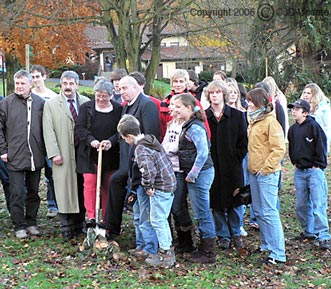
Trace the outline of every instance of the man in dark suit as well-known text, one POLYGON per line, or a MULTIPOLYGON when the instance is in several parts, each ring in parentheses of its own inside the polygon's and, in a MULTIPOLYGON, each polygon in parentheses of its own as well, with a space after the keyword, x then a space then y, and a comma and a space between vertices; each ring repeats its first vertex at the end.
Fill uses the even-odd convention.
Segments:
MULTIPOLYGON (((107 238, 111 240, 120 234, 123 210, 125 198, 127 192, 126 187, 128 182, 129 160, 129 146, 122 138, 120 141, 120 168, 111 176, 107 203, 107 207, 104 224, 108 230, 107 238)), ((152 134, 159 138, 159 116, 157 106, 148 97, 143 94, 136 80, 130 76, 124 76, 120 81, 119 85, 122 99, 126 102, 121 115, 128 114, 133 115, 139 120, 141 132, 145 134, 152 134)))

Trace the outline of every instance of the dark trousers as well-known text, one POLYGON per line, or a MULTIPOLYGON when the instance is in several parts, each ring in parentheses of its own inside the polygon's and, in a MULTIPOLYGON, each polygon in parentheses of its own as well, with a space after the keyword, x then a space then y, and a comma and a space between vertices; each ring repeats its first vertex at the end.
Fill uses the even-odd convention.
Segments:
POLYGON ((175 228, 192 226, 192 220, 189 212, 187 199, 188 197, 187 182, 185 181, 186 173, 182 172, 175 172, 177 183, 176 189, 174 193, 174 198, 171 210, 175 223, 175 228))
POLYGON ((104 223, 105 223, 111 234, 116 234, 116 235, 120 234, 121 228, 122 216, 124 204, 125 199, 127 190, 126 189, 127 182, 128 178, 128 174, 127 171, 118 170, 111 176, 110 180, 108 196, 107 202, 107 206, 104 223))
POLYGON ((41 169, 34 171, 9 171, 9 176, 10 206, 10 210, 13 223, 15 231, 26 228, 27 227, 36 225, 38 211, 40 203, 40 198, 38 194, 39 185, 41 169))
POLYGON ((111 234, 120 234, 121 228, 122 216, 125 199, 127 191, 126 188, 128 182, 129 160, 129 152, 130 146, 123 141, 120 141, 120 168, 115 172, 114 172, 110 178, 106 212, 104 222, 107 228, 111 234))
POLYGON ((53 209, 57 210, 57 206, 55 194, 54 183, 52 169, 52 164, 51 160, 48 160, 46 156, 45 167, 45 173, 47 188, 47 203, 48 209, 53 209))
POLYGON ((85 229, 85 212, 86 212, 84 204, 84 179, 82 174, 77 174, 78 195, 79 207, 79 213, 71 214, 62 213, 58 213, 58 218, 60 219, 61 225, 61 231, 64 232, 68 231, 73 232, 75 232, 74 231, 78 233, 85 229))
POLYGON ((5 196, 7 208, 10 213, 10 202, 9 185, 9 172, 5 163, 0 159, 0 177, 2 184, 5 196))

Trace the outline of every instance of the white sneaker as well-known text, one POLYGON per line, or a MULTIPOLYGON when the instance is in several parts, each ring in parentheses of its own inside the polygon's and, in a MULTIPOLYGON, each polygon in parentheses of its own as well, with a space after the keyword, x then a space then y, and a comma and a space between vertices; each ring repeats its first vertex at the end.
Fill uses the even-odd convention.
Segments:
POLYGON ((240 227, 240 236, 246 237, 248 234, 243 227, 240 227))
POLYGON ((25 229, 22 229, 15 232, 16 237, 20 239, 24 239, 27 238, 27 233, 25 229))
POLYGON ((40 231, 35 227, 37 226, 29 226, 31 227, 27 227, 26 230, 28 233, 34 236, 36 236, 40 235, 40 231))
POLYGON ((48 209, 48 212, 46 216, 49 218, 53 218, 57 216, 57 210, 52 209, 48 209))

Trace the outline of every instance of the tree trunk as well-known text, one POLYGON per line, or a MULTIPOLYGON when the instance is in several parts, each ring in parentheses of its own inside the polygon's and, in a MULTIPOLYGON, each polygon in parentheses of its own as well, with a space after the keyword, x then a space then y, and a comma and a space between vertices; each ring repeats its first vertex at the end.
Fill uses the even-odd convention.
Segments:
MULTIPOLYGON (((153 19, 152 44, 151 42, 152 53, 151 58, 151 59, 145 73, 146 83, 144 90, 146 94, 149 94, 151 90, 153 87, 153 83, 160 61, 161 57, 160 57, 161 35, 161 17, 157 14, 156 14, 153 19)), ((157 0, 153 3, 156 7, 159 5, 158 0, 157 0)))
POLYGON ((14 57, 10 54, 6 54, 6 70, 7 68, 6 77, 6 84, 7 82, 6 91, 6 95, 8 95, 14 92, 14 75, 20 68, 19 62, 18 61, 16 57, 14 57))

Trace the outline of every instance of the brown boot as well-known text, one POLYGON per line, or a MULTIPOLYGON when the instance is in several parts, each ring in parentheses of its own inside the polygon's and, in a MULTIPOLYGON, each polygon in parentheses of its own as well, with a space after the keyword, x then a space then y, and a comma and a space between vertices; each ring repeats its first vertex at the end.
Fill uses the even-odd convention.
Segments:
POLYGON ((214 263, 216 262, 216 238, 210 238, 206 239, 201 239, 201 244, 198 250, 198 252, 194 253, 189 260, 190 262, 195 263, 199 263, 203 264, 214 263))

